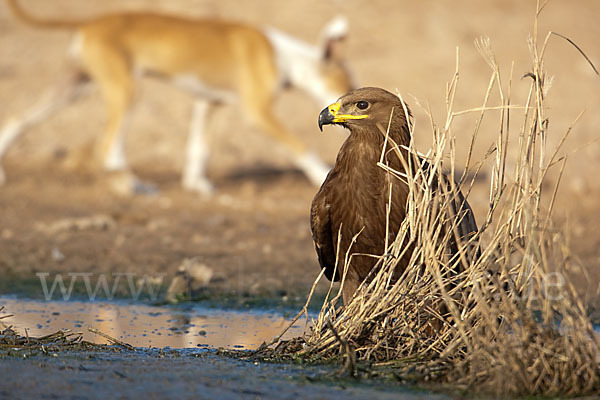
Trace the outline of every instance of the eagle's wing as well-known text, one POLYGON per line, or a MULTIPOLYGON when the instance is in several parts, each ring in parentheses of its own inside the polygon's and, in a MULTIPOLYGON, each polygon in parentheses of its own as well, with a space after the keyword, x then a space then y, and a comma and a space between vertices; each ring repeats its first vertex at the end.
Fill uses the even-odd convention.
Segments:
POLYGON ((315 197, 311 207, 311 228, 313 240, 321 268, 325 270, 326 277, 330 280, 339 281, 339 273, 334 274, 335 270, 336 256, 334 237, 330 217, 330 207, 327 196, 327 192, 323 186, 315 197))
MULTIPOLYGON (((454 228, 453 237, 450 243, 452 254, 458 255, 459 251, 459 243, 466 244, 475 235, 478 233, 478 229, 473 212, 470 205, 458 187, 456 188, 450 210, 453 219, 458 219, 460 223, 454 228)), ((469 265, 474 259, 480 258, 481 254, 478 241, 473 241, 465 249, 463 256, 467 256, 461 264, 467 263, 460 266, 464 268, 469 265)), ((444 178, 448 187, 451 188, 449 177, 444 175, 444 178)))
POLYGON ((458 229, 460 237, 464 239, 468 239, 479 231, 475 219, 474 214, 470 205, 466 199, 465 199, 463 194, 459 190, 456 202, 457 200, 458 205, 456 206, 464 216, 458 229))
MULTIPOLYGON (((478 233, 478 229, 474 214, 470 205, 456 184, 451 182, 453 178, 442 172, 441 177, 441 185, 445 186, 447 195, 453 196, 451 198, 449 212, 452 223, 458 222, 453 231, 449 243, 449 250, 453 257, 459 255, 459 244, 466 244, 472 237, 478 233)), ((481 252, 478 241, 474 241, 466 246, 462 255, 467 256, 460 264, 459 268, 463 268, 470 264, 473 260, 481 257, 481 252)), ((421 159, 421 166, 427 175, 430 173, 431 167, 427 161, 421 159)))

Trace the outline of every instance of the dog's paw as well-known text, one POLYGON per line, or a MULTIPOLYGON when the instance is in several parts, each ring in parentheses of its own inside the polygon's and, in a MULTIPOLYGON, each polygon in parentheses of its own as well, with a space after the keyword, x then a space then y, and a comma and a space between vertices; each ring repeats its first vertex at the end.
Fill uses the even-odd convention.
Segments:
POLYGON ((158 189, 156 185, 152 183, 143 181, 138 178, 132 173, 128 171, 114 171, 107 174, 107 182, 112 192, 113 192, 119 195, 127 197, 135 195, 154 195, 158 193, 158 189))
POLYGON ((155 195, 159 192, 158 188, 155 184, 151 182, 143 181, 136 179, 133 185, 133 190, 132 190, 134 194, 143 195, 155 195))

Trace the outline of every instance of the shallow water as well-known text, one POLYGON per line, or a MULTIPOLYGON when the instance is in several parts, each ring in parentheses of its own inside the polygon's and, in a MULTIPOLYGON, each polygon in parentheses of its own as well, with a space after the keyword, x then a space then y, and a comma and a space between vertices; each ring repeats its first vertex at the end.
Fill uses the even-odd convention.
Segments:
MULTIPOLYGON (((83 333, 84 339, 99 344, 107 343, 106 339, 88 331, 88 327, 95 328, 108 335, 136 347, 207 348, 254 349, 278 335, 290 321, 279 314, 253 310, 239 311, 208 308, 196 305, 176 306, 153 306, 123 302, 105 302, 49 301, 25 300, 7 297, 0 297, 0 307, 5 307, 0 316, 10 314, 14 315, 0 320, 5 325, 12 325, 17 332, 24 335, 26 328, 28 336, 41 336, 65 329, 83 333)), ((304 332, 305 319, 300 319, 286 334, 284 338, 299 336, 304 332)))

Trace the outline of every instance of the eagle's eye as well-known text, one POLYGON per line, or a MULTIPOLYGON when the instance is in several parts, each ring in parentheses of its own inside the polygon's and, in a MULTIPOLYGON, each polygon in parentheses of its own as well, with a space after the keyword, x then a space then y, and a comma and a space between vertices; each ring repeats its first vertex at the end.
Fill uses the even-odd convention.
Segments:
POLYGON ((366 101, 360 101, 356 103, 357 108, 363 110, 367 109, 369 107, 369 103, 366 101))

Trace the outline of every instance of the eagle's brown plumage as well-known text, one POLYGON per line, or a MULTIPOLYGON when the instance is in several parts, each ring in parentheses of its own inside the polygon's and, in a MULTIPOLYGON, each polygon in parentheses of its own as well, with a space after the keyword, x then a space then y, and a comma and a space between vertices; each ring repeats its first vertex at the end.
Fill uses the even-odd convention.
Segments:
MULTIPOLYGON (((343 296, 346 304, 350 301, 356 289, 376 264, 377 259, 367 255, 384 255, 386 239, 386 208, 389 198, 389 186, 393 184, 388 243, 392 243, 405 217, 408 192, 407 185, 378 166, 389 123, 389 140, 401 146, 409 146, 410 136, 404 108, 399 98, 393 94, 378 88, 367 87, 355 90, 341 97, 338 101, 322 111, 319 117, 319 126, 327 124, 340 124, 350 130, 350 135, 341 147, 334 166, 314 198, 311 209, 311 229, 320 265, 328 279, 338 281, 342 273, 335 270, 336 254, 340 259, 337 270, 343 270, 345 256, 354 236, 360 232, 351 250, 352 257, 344 283, 343 296), (339 253, 337 250, 338 233, 341 233, 339 253)), ((477 227, 468 204, 460 194, 457 198, 457 208, 466 213, 460 228, 461 237, 477 231, 477 227)), ((403 165, 394 151, 387 152, 385 161, 395 171, 404 171, 403 165)), ((410 250, 399 263, 397 273, 401 273, 406 268, 411 254, 410 250)), ((402 150, 403 156, 408 157, 406 150, 402 150)))

